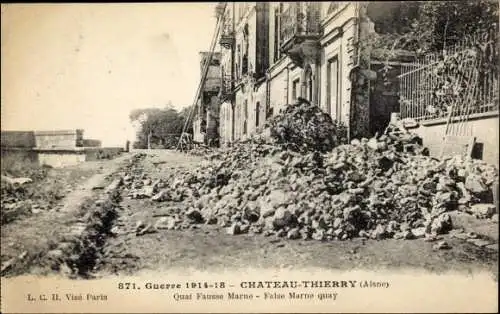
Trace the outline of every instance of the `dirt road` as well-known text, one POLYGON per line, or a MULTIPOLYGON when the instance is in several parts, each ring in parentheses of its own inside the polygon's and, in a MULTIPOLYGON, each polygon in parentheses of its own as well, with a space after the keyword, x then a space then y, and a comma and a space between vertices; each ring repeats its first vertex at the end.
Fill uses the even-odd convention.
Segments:
MULTIPOLYGON (((96 246, 91 255, 84 247, 72 252, 61 252, 62 255, 76 255, 77 264, 87 263, 84 273, 99 277, 115 275, 133 274, 139 271, 157 271, 187 267, 202 270, 236 269, 244 267, 299 269, 303 267, 315 267, 344 270, 355 269, 421 269, 437 272, 456 270, 470 272, 477 270, 488 270, 497 275, 498 249, 478 247, 463 240, 444 235, 444 239, 451 245, 452 249, 436 251, 432 249, 433 244, 422 239, 412 240, 368 240, 356 239, 344 241, 322 242, 311 240, 287 240, 261 235, 227 235, 225 230, 216 226, 198 225, 188 230, 159 230, 141 235, 136 234, 136 224, 155 224, 162 216, 162 211, 176 204, 169 202, 156 203, 148 198, 132 199, 121 189, 121 195, 111 204, 115 213, 104 223, 99 224, 98 236, 82 242, 88 246, 96 246)), ((135 152, 102 164, 102 171, 88 180, 66 198, 59 209, 12 224, 2 230, 2 263, 7 257, 11 258, 28 253, 11 266, 8 275, 57 271, 64 271, 64 267, 54 268, 52 263, 46 263, 48 252, 53 252, 62 235, 68 232, 89 211, 96 212, 95 208, 100 208, 96 201, 107 193, 102 188, 116 178, 124 175, 124 171, 144 173, 153 180, 172 176, 173 170, 180 167, 189 169, 196 166, 202 159, 175 152, 158 150, 149 152, 143 150, 144 158, 134 158, 135 152)), ((487 236, 493 243, 498 243, 498 224, 489 220, 481 221, 454 213, 457 222, 468 228, 487 236)))

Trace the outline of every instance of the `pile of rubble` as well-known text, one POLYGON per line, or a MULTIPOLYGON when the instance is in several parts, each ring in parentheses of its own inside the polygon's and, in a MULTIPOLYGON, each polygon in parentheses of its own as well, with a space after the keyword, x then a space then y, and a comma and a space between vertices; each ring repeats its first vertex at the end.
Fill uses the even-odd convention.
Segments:
MULTIPOLYGON (((498 217, 492 198, 492 186, 498 179, 498 169, 481 161, 456 157, 442 161, 429 157, 419 138, 396 125, 388 128, 385 134, 370 139, 354 140, 348 145, 340 145, 327 152, 321 150, 336 141, 328 142, 323 136, 311 137, 308 143, 306 138, 298 147, 307 148, 305 153, 292 148, 285 136, 279 137, 278 145, 272 145, 263 141, 236 145, 212 154, 194 171, 180 170, 169 178, 155 181, 142 177, 125 177, 125 181, 130 190, 130 197, 149 197, 156 202, 168 202, 165 216, 158 220, 156 228, 175 229, 192 228, 199 224, 217 224, 227 228, 228 234, 261 233, 292 239, 341 240, 357 237, 379 239, 390 238, 409 239, 421 237, 435 239, 437 235, 449 232, 454 227, 448 211, 457 210, 473 213, 479 218, 498 217), (314 143, 328 143, 316 150, 310 149, 314 143)), ((295 136, 286 131, 286 136, 295 136)))
POLYGON ((38 186, 42 180, 47 180, 46 177, 47 170, 42 168, 38 171, 29 171, 30 177, 21 177, 17 178, 7 174, 1 176, 1 194, 2 196, 0 204, 1 210, 1 224, 7 224, 24 215, 28 215, 32 213, 36 213, 49 208, 62 196, 59 195, 60 191, 55 192, 50 195, 45 195, 39 191, 40 187, 38 186))
POLYGON ((195 156, 206 156, 212 153, 213 153, 214 149, 210 147, 203 145, 198 145, 188 150, 189 154, 195 156))
POLYGON ((346 127, 331 119, 330 115, 321 110, 318 106, 310 103, 306 100, 299 97, 298 101, 285 107, 285 110, 266 123, 266 127, 270 129, 271 137, 275 144, 282 146, 287 149, 303 152, 314 151, 326 152, 330 150, 341 143, 345 142, 347 136, 346 127))

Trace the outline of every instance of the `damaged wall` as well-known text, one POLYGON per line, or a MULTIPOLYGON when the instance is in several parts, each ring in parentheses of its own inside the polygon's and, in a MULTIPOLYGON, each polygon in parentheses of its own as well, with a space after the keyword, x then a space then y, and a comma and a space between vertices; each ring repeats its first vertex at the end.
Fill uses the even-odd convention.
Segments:
POLYGON ((217 143, 219 140, 219 123, 220 115, 219 111, 220 109, 219 98, 214 95, 208 98, 207 107, 207 129, 206 134, 208 143, 217 143))
MULTIPOLYGON (((488 163, 498 166, 499 164, 499 148, 498 144, 499 132, 499 119, 498 115, 493 115, 489 116, 481 117, 475 119, 471 119, 465 123, 465 128, 469 130, 471 134, 476 137, 476 143, 475 152, 473 152, 474 157, 485 161, 488 163)), ((430 154, 432 156, 439 156, 442 145, 446 127, 446 123, 445 119, 440 119, 440 121, 432 121, 420 123, 420 126, 410 130, 420 136, 423 140, 423 145, 429 148, 430 154)))
POLYGON ((368 72, 370 69, 370 58, 371 48, 367 39, 373 32, 373 24, 366 14, 366 4, 359 6, 359 33, 357 55, 357 67, 352 70, 349 76, 352 85, 351 96, 351 111, 349 129, 349 137, 354 138, 369 137, 369 113, 370 85, 368 72))

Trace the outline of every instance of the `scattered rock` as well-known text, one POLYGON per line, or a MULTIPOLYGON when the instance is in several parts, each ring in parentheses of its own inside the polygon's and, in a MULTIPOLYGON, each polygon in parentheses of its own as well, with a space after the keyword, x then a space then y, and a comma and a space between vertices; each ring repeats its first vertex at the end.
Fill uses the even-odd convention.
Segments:
POLYGON ((203 223, 204 220, 202 214, 197 210, 193 208, 186 213, 186 215, 189 219, 195 223, 203 223))
POLYGON ((53 249, 55 250, 48 251, 46 255, 47 258, 53 260, 62 260, 64 256, 64 255, 63 251, 58 249, 53 249))
POLYGON ((499 248, 499 244, 498 243, 496 244, 490 244, 485 246, 485 248, 498 252, 499 248))
POLYGON ((411 230, 411 232, 414 236, 416 238, 421 238, 425 237, 426 232, 426 228, 424 227, 418 227, 420 228, 415 228, 411 230))
POLYGON ((11 268, 15 263, 16 258, 12 258, 6 261, 7 262, 2 263, 1 269, 0 273, 1 272, 2 274, 11 268))
POLYGON ((482 177, 476 174, 470 174, 466 179, 465 183, 465 187, 466 189, 474 194, 479 194, 483 193, 488 192, 488 188, 487 187, 483 182, 482 177))
POLYGON ((156 222, 154 226, 155 229, 160 229, 173 230, 175 227, 176 222, 174 218, 172 217, 160 217, 156 222))
POLYGON ((448 232, 453 229, 452 228, 452 221, 450 215, 446 213, 443 213, 433 220, 431 226, 431 233, 436 234, 443 234, 448 232))
POLYGON ((466 241, 480 247, 485 247, 491 244, 491 241, 488 241, 483 239, 477 238, 470 238, 466 241))
POLYGON ((237 235, 241 233, 240 226, 240 224, 238 223, 233 223, 231 226, 226 229, 227 234, 233 235, 237 235))
POLYGON ((294 228, 292 229, 288 232, 287 237, 289 239, 297 239, 301 238, 301 235, 298 228, 294 228))
POLYGON ((470 207, 470 213, 481 219, 490 218, 495 214, 497 210, 495 205, 493 204, 475 204, 470 207))
POLYGON ((168 190, 162 190, 154 195, 151 199, 154 201, 160 202, 168 200, 168 194, 169 196, 168 190))
POLYGON ((439 243, 433 245, 433 249, 436 250, 452 249, 451 248, 451 246, 445 241, 442 241, 438 242, 439 243))

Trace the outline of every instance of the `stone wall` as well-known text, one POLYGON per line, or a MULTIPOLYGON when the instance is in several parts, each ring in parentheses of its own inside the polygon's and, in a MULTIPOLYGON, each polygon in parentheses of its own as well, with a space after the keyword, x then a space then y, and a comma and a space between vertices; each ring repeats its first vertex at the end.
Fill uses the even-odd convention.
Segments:
MULTIPOLYGON (((475 157, 484 160, 489 163, 499 166, 499 127, 498 129, 499 119, 498 113, 489 116, 485 115, 470 119, 466 124, 465 128, 469 133, 476 137, 475 157)), ((429 148, 431 156, 439 156, 443 142, 443 138, 446 127, 446 119, 440 119, 438 120, 425 122, 420 124, 420 126, 410 130, 420 135, 423 140, 423 145, 429 148)))
POLYGON ((82 150, 80 151, 42 151, 38 152, 38 160, 41 165, 48 165, 57 168, 75 165, 86 161, 86 153, 82 150))
POLYGON ((83 130, 59 130, 57 131, 35 131, 36 147, 41 148, 68 148, 83 147, 83 130))

